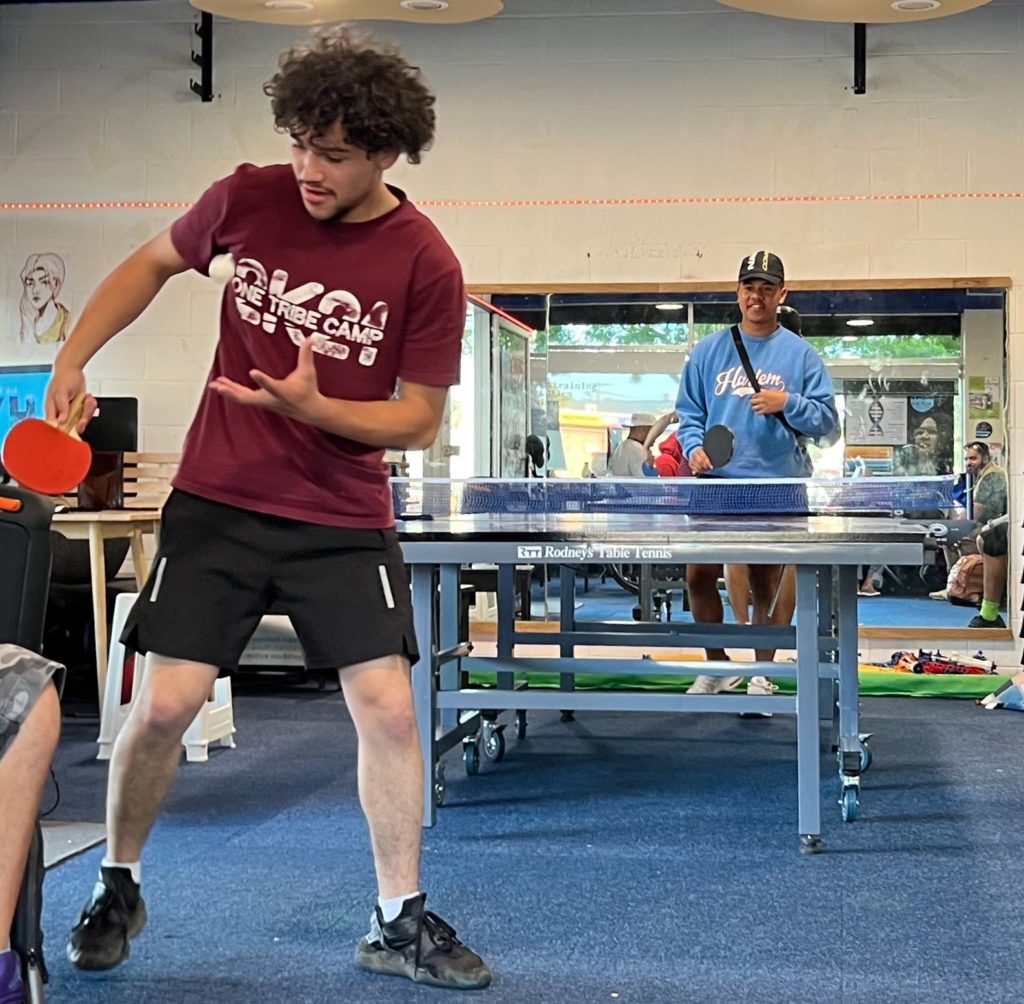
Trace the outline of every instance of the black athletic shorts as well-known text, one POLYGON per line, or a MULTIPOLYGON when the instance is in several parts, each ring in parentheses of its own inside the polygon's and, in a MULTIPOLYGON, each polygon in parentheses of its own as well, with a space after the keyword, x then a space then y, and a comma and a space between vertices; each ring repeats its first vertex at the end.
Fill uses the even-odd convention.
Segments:
POLYGON ((310 671, 334 670, 389 655, 403 655, 413 664, 418 658, 413 625, 408 576, 395 531, 331 527, 245 510, 175 490, 164 505, 160 545, 148 580, 125 625, 120 641, 131 649, 233 670, 262 616, 271 609, 289 615, 310 671))

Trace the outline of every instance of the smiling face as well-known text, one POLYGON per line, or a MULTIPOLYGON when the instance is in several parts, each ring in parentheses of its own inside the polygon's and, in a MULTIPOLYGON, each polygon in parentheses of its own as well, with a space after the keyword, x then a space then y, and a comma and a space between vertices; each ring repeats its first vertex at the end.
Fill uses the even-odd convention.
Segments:
POLYGON ((965 457, 967 470, 973 473, 977 473, 986 465, 987 460, 979 450, 973 446, 966 449, 965 457))
POLYGON ((921 424, 914 432, 914 445, 923 453, 934 454, 937 448, 939 436, 937 425, 934 419, 928 418, 923 420, 921 424))
POLYGON ((744 331, 750 334, 766 335, 774 332, 779 325, 777 314, 778 307, 784 301, 787 291, 783 284, 770 282, 764 279, 758 278, 744 280, 737 285, 737 302, 741 312, 744 331))
POLYGON ((398 154, 390 152, 369 153, 349 142, 340 121, 336 123, 322 135, 307 133, 292 136, 292 157, 293 169, 305 208, 313 218, 322 221, 337 219, 356 221, 372 218, 378 205, 382 205, 390 194, 383 182, 383 172, 394 164, 398 154))

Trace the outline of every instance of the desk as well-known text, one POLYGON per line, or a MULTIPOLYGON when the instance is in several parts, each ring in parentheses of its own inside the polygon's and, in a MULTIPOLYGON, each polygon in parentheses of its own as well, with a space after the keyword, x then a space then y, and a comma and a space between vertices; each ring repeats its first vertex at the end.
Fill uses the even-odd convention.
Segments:
MULTIPOLYGON (((833 719, 832 745, 837 748, 844 819, 856 816, 861 774, 868 761, 859 731, 857 566, 887 561, 897 564, 922 564, 929 537, 927 527, 883 517, 788 516, 748 517, 571 513, 519 513, 442 516, 396 524, 405 559, 411 570, 414 614, 421 658, 412 675, 424 762, 425 825, 432 825, 444 787, 442 754, 457 744, 481 741, 465 712, 516 710, 516 731, 525 732, 525 710, 603 710, 790 714, 796 717, 798 831, 802 851, 821 848, 820 718, 833 719), (522 634, 515 629, 511 606, 514 567, 523 561, 562 567, 563 599, 568 595, 573 565, 619 562, 647 565, 699 563, 786 563, 797 567, 797 604, 793 628, 690 623, 614 625, 576 623, 572 602, 562 603, 561 630, 551 635, 522 634), (796 663, 701 663, 699 673, 795 676, 796 696, 758 696, 574 690, 575 673, 634 675, 652 671, 650 661, 574 658, 575 645, 637 646, 692 646, 796 649, 796 663), (498 658, 474 657, 458 637, 458 586, 460 565, 486 561, 499 567, 498 658), (527 671, 562 673, 560 690, 523 689, 514 676, 527 671), (557 645, 559 658, 530 660, 515 657, 516 642, 557 645), (469 687, 467 672, 495 673, 496 688, 469 687)), ((675 668, 675 675, 694 675, 694 663, 675 668)), ((671 665, 659 661, 657 673, 672 673, 671 665)))
POLYGON ((89 541, 90 569, 93 604, 96 665, 100 701, 104 692, 108 655, 106 592, 106 572, 103 542, 108 539, 129 539, 137 587, 141 590, 149 572, 143 545, 143 534, 152 534, 158 545, 161 513, 155 510, 124 510, 70 511, 54 514, 52 529, 69 539, 89 541))

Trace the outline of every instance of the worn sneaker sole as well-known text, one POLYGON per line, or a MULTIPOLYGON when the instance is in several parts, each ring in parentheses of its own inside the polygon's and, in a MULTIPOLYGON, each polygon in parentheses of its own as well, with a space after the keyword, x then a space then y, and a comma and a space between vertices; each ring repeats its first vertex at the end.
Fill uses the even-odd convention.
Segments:
POLYGON ((442 988, 464 990, 485 988, 491 981, 491 973, 485 966, 480 973, 474 974, 454 972, 451 979, 446 980, 421 967, 417 969, 411 966, 396 952, 385 952, 375 948, 364 938, 356 946, 354 958, 357 965, 375 974, 400 976, 415 982, 442 988))
POLYGON ((130 956, 130 940, 138 936, 145 928, 148 918, 144 902, 140 901, 139 907, 134 916, 119 954, 92 952, 75 947, 69 939, 65 954, 70 962, 77 970, 91 972, 104 971, 115 968, 130 956))

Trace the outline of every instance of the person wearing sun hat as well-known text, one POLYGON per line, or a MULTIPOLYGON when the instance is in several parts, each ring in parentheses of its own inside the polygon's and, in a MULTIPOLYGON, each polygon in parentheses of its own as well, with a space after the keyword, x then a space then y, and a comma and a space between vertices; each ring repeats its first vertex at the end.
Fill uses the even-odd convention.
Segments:
POLYGON ((614 450, 609 461, 609 473, 616 477, 645 477, 644 465, 651 462, 651 451, 645 444, 648 434, 656 421, 654 414, 647 412, 634 412, 622 427, 628 430, 628 435, 614 450))

